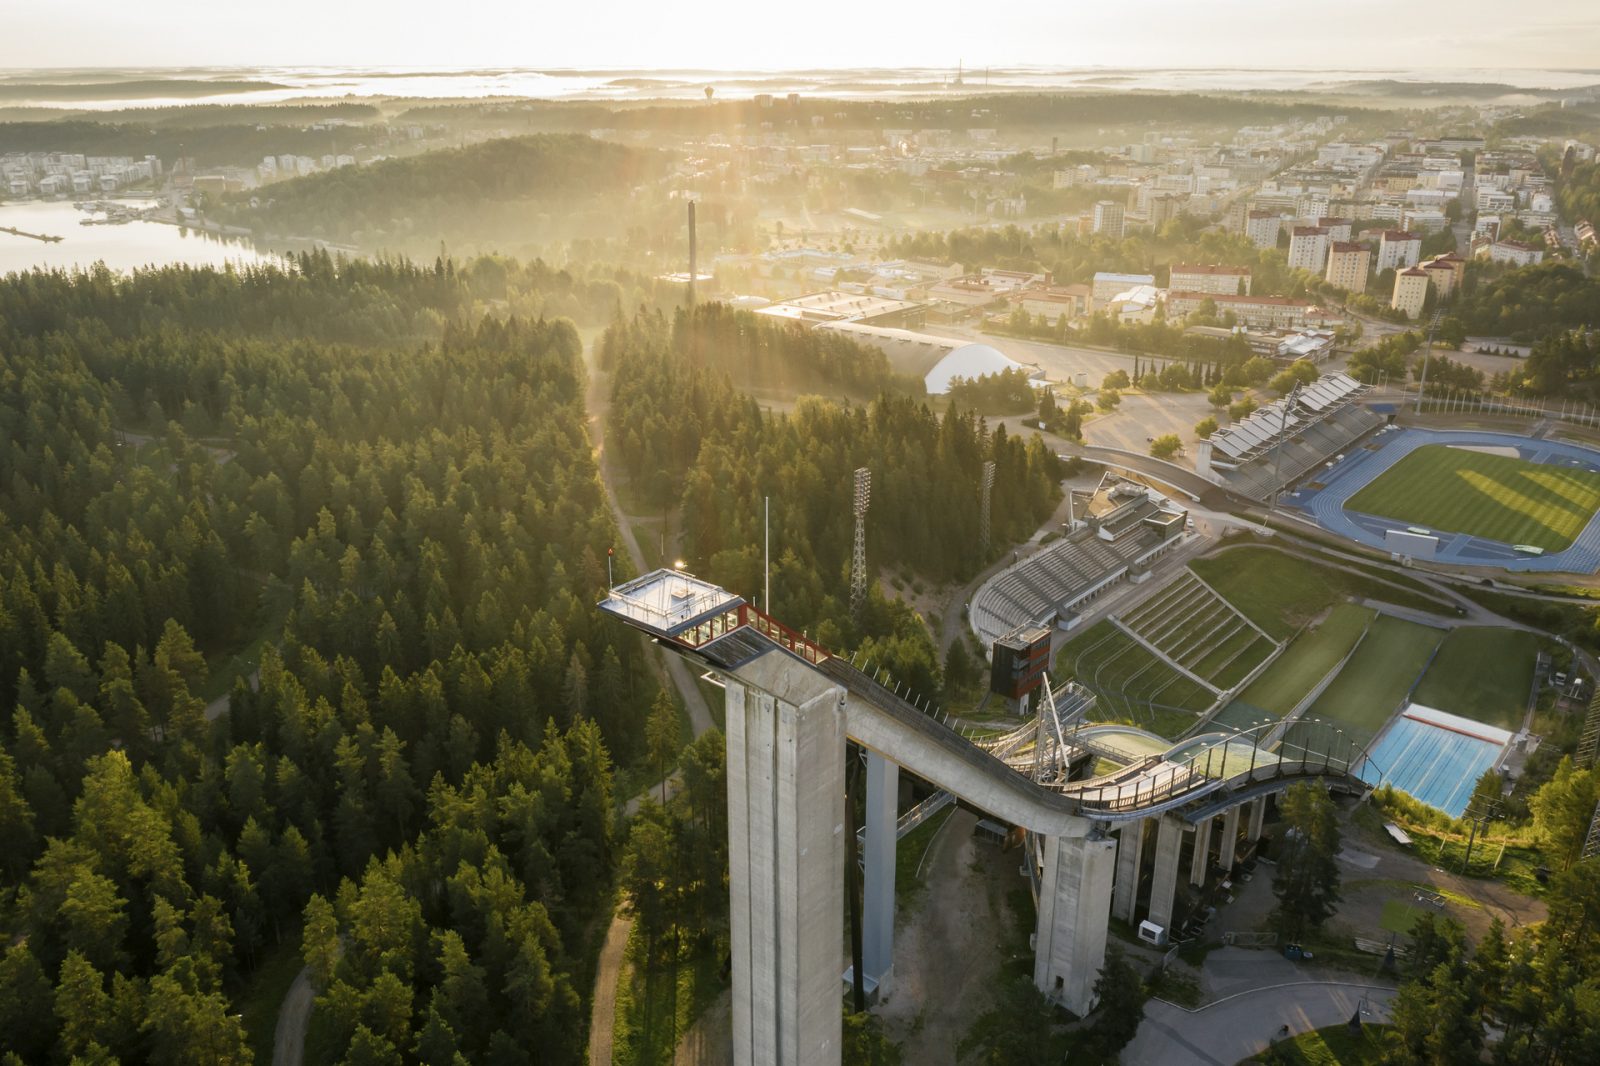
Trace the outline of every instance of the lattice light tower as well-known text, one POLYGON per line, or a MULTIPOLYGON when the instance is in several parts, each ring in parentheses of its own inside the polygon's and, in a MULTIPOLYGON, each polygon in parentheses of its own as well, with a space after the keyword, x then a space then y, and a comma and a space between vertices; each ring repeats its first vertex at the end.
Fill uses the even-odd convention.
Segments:
POLYGON ((1582 768, 1595 765, 1597 754, 1600 754, 1600 692, 1596 693, 1590 704, 1576 753, 1577 764, 1582 768))
POLYGON ((984 462, 982 473, 982 499, 980 513, 980 557, 986 561, 991 542, 991 516, 993 487, 995 479, 996 465, 992 459, 984 462))
POLYGON ((1597 803, 1582 852, 1582 858, 1588 860, 1600 854, 1600 803, 1597 803))
POLYGON ((858 622, 867 587, 865 521, 870 499, 871 476, 869 467, 862 467, 855 470, 854 481, 853 510, 855 519, 854 542, 851 582, 851 617, 858 622))

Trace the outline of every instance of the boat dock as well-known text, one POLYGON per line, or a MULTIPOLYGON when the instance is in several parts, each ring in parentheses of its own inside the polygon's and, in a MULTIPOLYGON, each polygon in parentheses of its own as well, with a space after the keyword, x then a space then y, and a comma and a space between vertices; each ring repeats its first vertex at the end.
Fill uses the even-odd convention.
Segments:
POLYGON ((0 227, 0 233, 38 240, 47 243, 55 243, 63 241, 63 237, 28 232, 12 227, 0 227))

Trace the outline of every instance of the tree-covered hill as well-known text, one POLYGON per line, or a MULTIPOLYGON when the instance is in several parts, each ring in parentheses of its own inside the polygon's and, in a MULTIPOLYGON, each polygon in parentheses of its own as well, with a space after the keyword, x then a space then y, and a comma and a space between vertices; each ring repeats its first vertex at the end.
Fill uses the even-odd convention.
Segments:
POLYGON ((670 156, 575 135, 548 134, 496 139, 463 148, 445 149, 305 176, 233 196, 210 211, 230 223, 252 227, 259 236, 309 236, 399 251, 436 249, 441 239, 453 245, 492 246, 496 241, 614 232, 628 197, 637 187, 654 185, 670 167, 670 156))

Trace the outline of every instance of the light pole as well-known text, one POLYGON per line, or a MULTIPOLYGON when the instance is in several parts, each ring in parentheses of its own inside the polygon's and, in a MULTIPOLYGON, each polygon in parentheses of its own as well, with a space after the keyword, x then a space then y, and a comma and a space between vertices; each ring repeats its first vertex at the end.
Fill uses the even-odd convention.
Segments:
POLYGON ((1427 371, 1436 332, 1443 311, 1436 310, 1430 322, 1422 372, 1420 380, 1416 411, 1417 415, 1421 413, 1423 398, 1425 394, 1427 371))

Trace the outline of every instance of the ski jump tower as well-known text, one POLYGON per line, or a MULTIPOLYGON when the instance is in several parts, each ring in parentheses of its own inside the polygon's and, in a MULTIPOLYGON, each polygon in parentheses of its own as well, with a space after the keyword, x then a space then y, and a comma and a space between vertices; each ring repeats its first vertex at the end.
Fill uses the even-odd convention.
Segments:
POLYGON ((725 681, 734 1062, 742 1064, 833 1066, 841 1055, 847 740, 868 751, 863 976, 881 987, 891 978, 897 769, 905 768, 996 818, 1025 829, 1037 904, 1034 980, 1038 989, 1079 1015, 1088 1014, 1103 960, 1116 871, 1131 853, 1136 876, 1147 823, 1160 821, 1155 871, 1170 899, 1187 826, 1165 813, 1207 801, 1237 830, 1242 804, 1254 803, 1250 822, 1257 833, 1264 795, 1296 777, 1353 775, 1356 754, 1286 757, 1246 740, 1189 742, 1163 758, 1147 758, 1106 776, 1069 782, 1063 757, 1076 744, 1053 710, 988 750, 977 746, 919 706, 718 586, 677 571, 661 569, 613 588, 599 607, 675 651, 714 669, 725 681))

